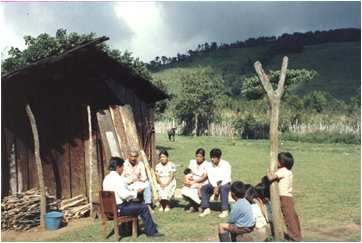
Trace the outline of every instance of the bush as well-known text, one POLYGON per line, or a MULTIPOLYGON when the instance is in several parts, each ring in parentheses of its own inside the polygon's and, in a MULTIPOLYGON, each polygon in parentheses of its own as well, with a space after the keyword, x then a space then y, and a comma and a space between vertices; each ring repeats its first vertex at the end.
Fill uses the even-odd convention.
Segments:
POLYGON ((334 143, 355 144, 360 144, 361 140, 360 136, 352 134, 327 133, 317 132, 316 133, 300 134, 288 132, 285 132, 281 134, 281 140, 286 140, 299 142, 320 143, 334 143))

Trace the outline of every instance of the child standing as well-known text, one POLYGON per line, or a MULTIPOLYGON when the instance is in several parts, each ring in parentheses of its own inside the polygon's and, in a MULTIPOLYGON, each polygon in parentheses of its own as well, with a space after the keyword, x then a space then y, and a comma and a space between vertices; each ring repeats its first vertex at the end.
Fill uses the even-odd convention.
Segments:
POLYGON ((219 224, 219 238, 221 242, 227 242, 231 241, 230 233, 239 234, 250 233, 253 229, 255 225, 255 221, 252 213, 252 209, 250 203, 244 198, 246 190, 246 187, 244 183, 240 181, 237 181, 231 184, 231 195, 235 202, 232 207, 230 213, 228 222, 219 224))
POLYGON ((287 237, 292 240, 297 241, 301 241, 302 239, 301 230, 298 216, 295 210, 292 192, 293 182, 293 174, 291 170, 293 166, 294 162, 293 156, 288 152, 282 152, 278 154, 278 169, 273 176, 270 170, 267 171, 267 176, 270 181, 278 181, 279 190, 281 206, 281 209, 287 229, 287 237))

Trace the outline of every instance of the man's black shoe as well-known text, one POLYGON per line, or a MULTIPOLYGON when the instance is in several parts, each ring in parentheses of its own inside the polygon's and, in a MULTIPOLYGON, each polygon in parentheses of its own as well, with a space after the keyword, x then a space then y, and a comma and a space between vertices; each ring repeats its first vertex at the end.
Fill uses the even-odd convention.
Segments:
POLYGON ((152 235, 147 236, 150 237, 161 237, 166 236, 164 234, 160 233, 156 233, 152 235))

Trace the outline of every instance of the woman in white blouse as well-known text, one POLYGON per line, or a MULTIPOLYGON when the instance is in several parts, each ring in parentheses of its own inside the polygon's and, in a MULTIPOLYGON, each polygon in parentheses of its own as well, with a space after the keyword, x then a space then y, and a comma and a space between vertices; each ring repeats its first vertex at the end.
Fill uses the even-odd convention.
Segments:
POLYGON ((159 211, 169 212, 170 208, 170 201, 174 196, 176 188, 176 181, 175 176, 176 172, 176 168, 175 164, 168 159, 168 152, 165 150, 161 150, 159 154, 159 162, 156 166, 155 170, 157 181, 157 190, 159 199, 161 205, 159 211))

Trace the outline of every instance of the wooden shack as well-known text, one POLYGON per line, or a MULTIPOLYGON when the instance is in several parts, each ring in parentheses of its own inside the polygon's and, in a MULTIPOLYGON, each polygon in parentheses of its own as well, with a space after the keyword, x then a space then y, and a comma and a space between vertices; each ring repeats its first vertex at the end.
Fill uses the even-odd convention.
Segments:
POLYGON ((27 190, 37 186, 38 182, 34 156, 34 150, 32 133, 29 121, 25 111, 25 104, 29 103, 33 111, 38 126, 40 145, 40 151, 43 168, 45 184, 49 193, 54 194, 59 198, 67 198, 81 194, 87 195, 88 166, 86 162, 88 157, 87 146, 89 139, 87 112, 87 105, 91 106, 92 132, 92 141, 95 147, 93 155, 95 171, 92 177, 94 182, 99 186, 104 176, 107 172, 107 160, 97 118, 97 113, 107 110, 110 106, 116 105, 120 106, 128 104, 132 109, 136 128, 141 147, 145 151, 149 161, 155 163, 155 149, 154 116, 153 109, 155 102, 169 97, 149 81, 136 74, 126 65, 121 64, 107 55, 98 45, 109 38, 103 37, 74 47, 60 55, 45 58, 2 76, 2 121, 1 125, 2 137, 2 159, 1 164, 2 186, 2 197, 14 193, 27 190))

